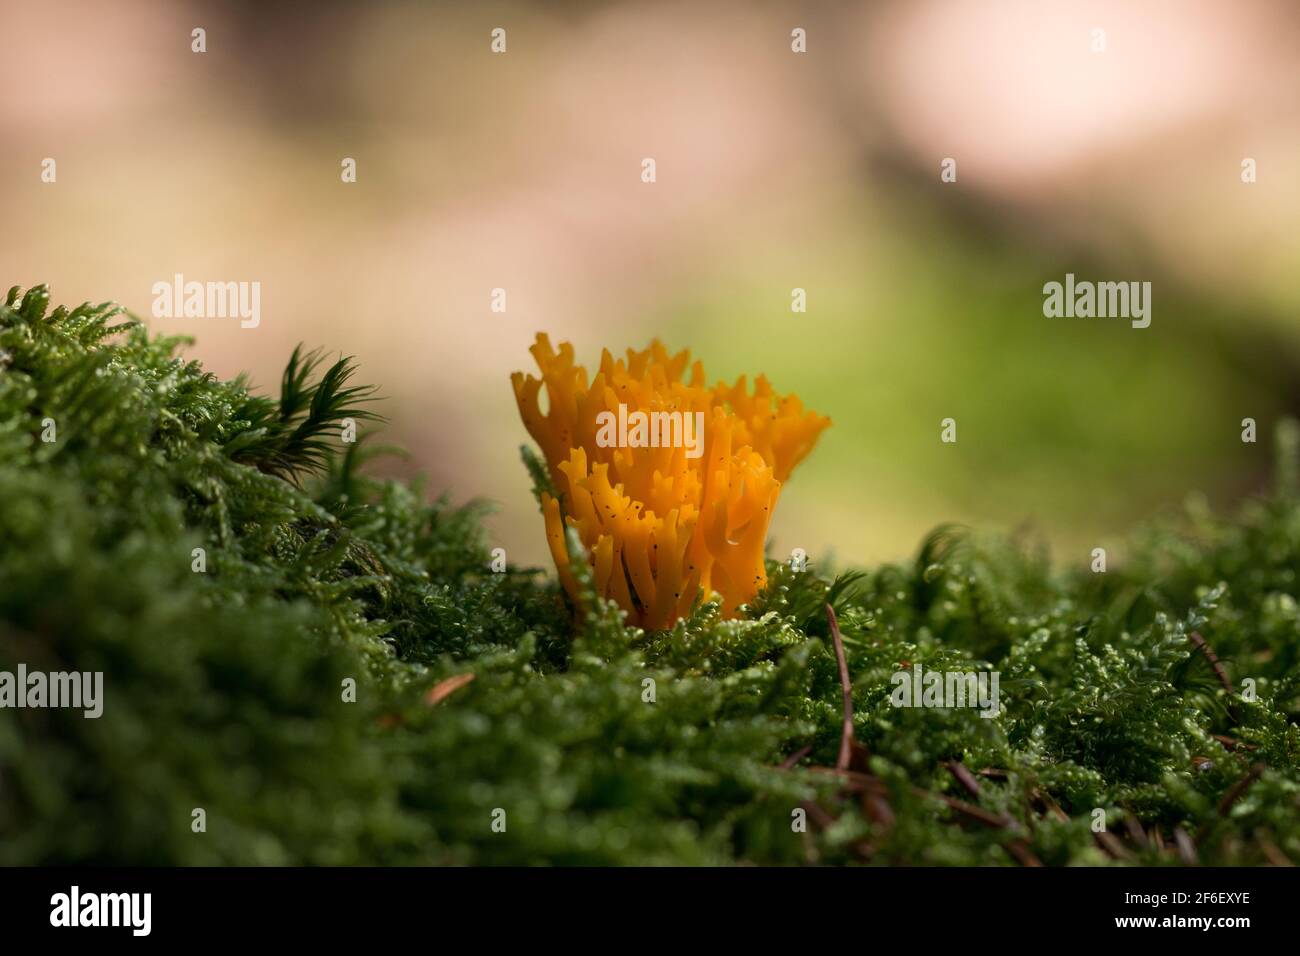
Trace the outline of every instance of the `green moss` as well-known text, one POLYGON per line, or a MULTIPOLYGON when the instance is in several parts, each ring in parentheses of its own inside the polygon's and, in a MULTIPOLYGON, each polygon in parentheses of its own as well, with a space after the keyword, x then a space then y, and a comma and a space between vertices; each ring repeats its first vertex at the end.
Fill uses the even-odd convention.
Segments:
POLYGON ((771 586, 743 620, 723 621, 710 603, 667 633, 627 630, 617 609, 603 605, 576 626, 554 582, 541 571, 492 572, 479 506, 427 501, 419 488, 364 476, 365 446, 337 440, 343 419, 368 420, 370 391, 349 385, 352 364, 295 355, 278 399, 262 398, 174 356, 180 340, 152 337, 107 305, 51 310, 41 286, 0 305, 0 669, 99 670, 106 675, 102 718, 56 709, 0 709, 0 863, 622 863, 836 862, 1013 863, 1026 852, 1052 864, 1108 861, 1088 825, 1097 807, 1134 861, 1178 861, 1152 844, 1188 833, 1202 862, 1252 864, 1300 855, 1300 730, 1296 725, 1300 527, 1294 432, 1284 433, 1277 493, 1221 520, 1198 508, 1136 534, 1129 562, 1102 575, 1055 573, 1035 547, 943 528, 923 543, 916 562, 828 579, 771 564, 771 586), (1005 712, 991 721, 968 709, 893 708, 890 675, 919 663, 929 669, 997 669, 1005 712), (859 793, 814 767, 833 765, 840 746, 841 686, 822 606, 836 606, 853 684, 859 793), (1188 640, 1194 629, 1214 647, 1235 690, 1251 678, 1256 699, 1229 698, 1208 660, 1188 640), (975 798, 946 767, 955 759, 984 774, 975 798), (449 676, 475 676, 432 706, 424 695, 449 676), (1015 821, 1014 827, 982 825, 954 799, 1015 821), (792 810, 810 809, 808 835, 791 832, 792 810), (1220 808, 1255 763, 1260 777, 1220 808), (192 571, 193 548, 206 549, 206 572, 192 571), (206 833, 191 831, 193 809, 206 811, 206 833), (777 765, 803 747, 811 748, 791 770, 777 765), (1151 836, 1145 844, 1128 833, 1128 818, 1151 836), (356 702, 344 701, 345 679, 357 681, 356 702), (496 809, 505 810, 506 832, 492 829, 496 809))

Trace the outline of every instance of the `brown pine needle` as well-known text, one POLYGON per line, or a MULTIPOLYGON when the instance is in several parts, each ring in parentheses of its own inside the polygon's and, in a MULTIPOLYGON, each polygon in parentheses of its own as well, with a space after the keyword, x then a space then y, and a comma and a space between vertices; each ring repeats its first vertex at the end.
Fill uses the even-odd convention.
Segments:
POLYGON ((852 689, 842 639, 833 607, 828 602, 825 607, 833 641, 838 665, 843 697, 843 724, 840 748, 836 766, 840 770, 847 770, 849 766, 853 736, 853 720, 852 689))
POLYGON ((1182 827, 1176 827, 1174 831, 1175 841, 1180 858, 1186 865, 1197 865, 1198 859, 1196 848, 1191 838, 1182 827))
POLYGON ((840 770, 836 768, 815 766, 807 768, 810 772, 835 776, 844 781, 843 785, 844 789, 854 792, 869 790, 880 793, 888 793, 888 788, 884 781, 870 774, 849 770, 840 770))
MULTIPOLYGON (((1018 822, 1009 816, 995 814, 975 805, 938 793, 936 796, 952 810, 974 821, 993 828, 1007 829, 1017 831, 1021 829, 1018 822)), ((926 791, 916 788, 922 795, 931 795, 926 791)))
POLYGON ((791 754, 777 767, 782 770, 790 770, 802 759, 810 753, 812 749, 811 745, 803 747, 791 754))
POLYGON ((1094 833, 1095 840, 1102 849, 1115 859, 1128 860, 1133 859, 1133 855, 1116 836, 1106 831, 1094 833))
POLYGON ((980 786, 968 769, 960 761, 950 761, 945 765, 952 775, 972 797, 978 799, 981 794, 980 786))
POLYGON ((1222 817, 1226 816, 1233 805, 1262 774, 1267 766, 1262 763, 1255 763, 1241 780, 1237 781, 1224 795, 1217 807, 1218 814, 1222 817))
POLYGON ((1282 867, 1293 867, 1294 863, 1269 839, 1262 837, 1258 841, 1261 849, 1264 855, 1268 860, 1271 865, 1282 867))
POLYGON ((1028 845, 1024 840, 1017 838, 1007 842, 1006 848, 1024 867, 1043 867, 1044 865, 1030 849, 1028 845))
POLYGON ((436 706, 456 691, 474 680, 476 675, 472 673, 463 673, 445 679, 434 686, 425 694, 425 703, 429 706, 436 706))
POLYGON ((1193 646, 1197 648, 1210 664, 1227 695, 1229 712, 1235 721, 1238 717, 1235 704, 1235 691, 1222 663, 1208 643, 1197 631, 1191 631, 1188 637, 1193 646))
POLYGON ((879 793, 865 792, 862 799, 863 807, 868 816, 871 820, 887 830, 895 824, 895 818, 892 809, 886 799, 879 793))
POLYGON ((818 802, 809 800, 810 801, 802 801, 800 805, 805 811, 809 817, 819 829, 825 830, 832 826, 836 821, 818 802))

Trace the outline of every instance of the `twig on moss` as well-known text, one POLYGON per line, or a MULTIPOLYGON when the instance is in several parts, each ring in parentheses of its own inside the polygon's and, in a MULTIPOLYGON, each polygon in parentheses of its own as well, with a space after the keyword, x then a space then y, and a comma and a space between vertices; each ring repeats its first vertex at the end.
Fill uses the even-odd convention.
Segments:
POLYGON ((1265 837, 1261 836, 1257 841, 1264 855, 1272 865, 1283 867, 1294 867, 1295 865, 1281 850, 1274 842, 1265 837))
POLYGON ((811 772, 835 776, 843 780, 843 787, 851 792, 860 792, 871 791, 879 793, 887 793, 887 788, 883 780, 871 774, 829 767, 809 767, 811 772))
POLYGON ((1005 845, 1008 851, 1025 867, 1039 868, 1045 866, 1042 862, 1030 849, 1027 843, 1018 837, 1009 841, 1005 845))
MULTIPOLYGON (((1008 831, 1009 837, 1004 844, 1005 848, 1024 867, 1042 867, 1043 863, 1032 851, 1026 841, 1019 835, 1023 830, 1021 824, 1009 815, 993 813, 975 805, 940 794, 929 794, 937 797, 952 810, 976 822, 989 827, 1008 831)), ((925 794, 928 792, 919 788, 914 788, 920 793, 925 794)))
POLYGON ((1101 849, 1113 858, 1126 861, 1134 859, 1133 855, 1116 836, 1106 831, 1102 831, 1094 834, 1095 841, 1101 849))
POLYGON ((1229 710, 1234 721, 1238 719, 1235 703, 1235 696, 1234 689, 1223 665, 1211 647, 1199 633, 1193 630, 1188 635, 1190 642, 1197 648, 1210 664, 1227 695, 1229 710))
POLYGON ((1063 822, 1068 821, 1069 817, 1054 799, 1045 790, 1039 789, 1035 789, 1032 794, 1041 804, 1045 812, 1049 813, 1059 821, 1063 822))
POLYGON ((978 783, 967 768, 959 761, 948 761, 946 765, 952 775, 967 791, 973 797, 977 799, 981 796, 981 790, 978 783))
POLYGON ((790 770, 802 759, 812 751, 811 744, 801 748, 788 756, 778 767, 782 770, 790 770))
POLYGON ((913 788, 920 795, 934 796, 954 811, 974 821, 993 828, 1007 829, 1015 831, 1020 829, 1019 823, 1011 817, 1004 814, 995 814, 980 807, 958 799, 941 794, 935 794, 922 788, 913 788))
POLYGON ((863 808, 870 819, 885 829, 891 829, 895 822, 895 816, 889 803, 881 793, 868 791, 863 793, 862 802, 863 808))
POLYGON ((815 801, 807 800, 809 801, 802 801, 800 805, 805 810, 808 815, 821 830, 825 830, 835 823, 835 819, 830 814, 815 801))
POLYGON ((1217 807, 1217 812, 1220 817, 1226 817, 1230 809, 1246 791, 1262 774, 1267 766, 1262 763, 1255 763, 1250 769, 1245 776, 1235 783, 1224 795, 1217 807))
POLYGON ((853 720, 852 687, 847 665, 842 638, 839 628, 836 615, 832 605, 828 603, 825 607, 838 665, 843 698, 843 722, 840 748, 836 766, 840 770, 848 770, 853 736, 853 720))

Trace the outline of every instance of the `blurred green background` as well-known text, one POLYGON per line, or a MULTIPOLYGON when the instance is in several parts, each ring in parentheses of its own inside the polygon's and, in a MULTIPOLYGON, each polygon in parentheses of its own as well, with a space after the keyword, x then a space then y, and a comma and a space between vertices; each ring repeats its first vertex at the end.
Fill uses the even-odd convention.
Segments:
POLYGON ((190 352, 223 376, 245 370, 270 389, 297 341, 353 354, 387 397, 388 436, 412 452, 377 468, 430 475, 429 491, 498 501, 492 532, 514 561, 546 563, 544 538, 517 449, 525 440, 508 383, 538 329, 572 341, 586 362, 657 336, 702 358, 711 379, 762 372, 835 422, 786 488, 772 528, 774 554, 802 546, 816 560, 869 561, 910 555, 926 530, 945 521, 1037 530, 1063 562, 1085 564, 1092 546, 1116 547, 1131 522, 1196 491, 1223 501, 1264 485, 1275 419, 1300 410, 1300 241, 1293 226, 1300 209, 1300 8, 1286 2, 1033 2, 429 4, 83 3, 0 4, 7 53, 0 61, 0 195, 8 227, 0 236, 6 285, 49 282, 56 302, 115 298, 147 319, 156 280, 261 281, 262 323, 254 330, 223 319, 148 320, 159 331, 197 337, 190 352), (1041 287, 1070 271, 1081 279, 1152 282, 1152 327, 1140 331, 1119 320, 1044 318, 1041 287), (1240 420, 1258 420, 1260 444, 1242 444, 1240 420), (939 443, 942 418, 958 420, 957 445, 939 443), (939 181, 942 158, 957 159, 957 183, 939 181), (340 182, 342 158, 357 159, 358 182, 340 182), (1257 160, 1258 183, 1241 183, 1242 158, 1257 160), (40 182, 43 158, 57 159, 58 182, 40 182), (506 314, 489 310, 494 287, 508 290, 506 314), (193 28, 207 30, 207 53, 190 52, 193 28), (807 290, 808 312, 790 312, 794 287, 807 290), (507 30, 507 53, 489 51, 495 27, 507 30), (807 53, 790 51, 793 28, 807 30, 807 53), (657 182, 640 181, 642 158, 656 159, 657 182), (1106 51, 1092 52, 1094 29, 1105 30, 1106 51))

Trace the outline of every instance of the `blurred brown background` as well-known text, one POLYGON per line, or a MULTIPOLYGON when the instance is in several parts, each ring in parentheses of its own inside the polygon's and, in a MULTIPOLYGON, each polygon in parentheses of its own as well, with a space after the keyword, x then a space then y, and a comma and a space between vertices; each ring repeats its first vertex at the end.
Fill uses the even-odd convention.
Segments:
POLYGON ((1265 482, 1272 422, 1299 407, 1300 8, 1288 2, 1172 2, 590 3, 561 4, 44 2, 0 4, 0 186, 3 286, 49 282, 56 302, 115 299, 147 319, 156 280, 261 281, 261 327, 220 320, 148 320, 157 330, 196 336, 190 352, 223 376, 246 370, 270 389, 297 341, 358 356, 366 380, 382 383, 391 439, 411 448, 411 459, 378 465, 394 473, 428 472, 431 490, 498 501, 492 532, 515 560, 542 561, 546 549, 517 448, 525 441, 507 381, 538 329, 573 341, 586 361, 657 336, 702 358, 712 378, 762 371, 836 422, 786 489, 773 528, 773 551, 860 561, 909 555, 927 529, 949 519, 997 528, 1032 523, 1070 563, 1116 538, 1133 520, 1196 491, 1224 501, 1265 482), (1042 285, 1069 272, 1082 279, 1153 282, 1153 324, 1042 317, 1042 285), (958 445, 939 444, 939 420, 957 418, 958 445), (1241 444, 1240 420, 1259 420, 1261 444, 1241 444), (807 289, 808 313, 790 313, 791 288, 807 289), (958 183, 940 183, 942 158, 958 160, 958 183), (342 158, 357 159, 358 183, 340 182, 342 158), (1258 183, 1241 183, 1242 158, 1258 161, 1258 183), (40 182, 43 158, 57 159, 57 184, 40 182), (489 51, 494 27, 507 29, 507 53, 489 51), (506 314, 489 310, 494 287, 508 290, 506 314), (642 158, 656 159, 658 182, 641 183, 642 158), (793 28, 807 30, 807 54, 790 51, 793 28), (190 52, 193 28, 207 30, 207 53, 190 52), (1093 28, 1105 29, 1106 52, 1092 53, 1093 28))

